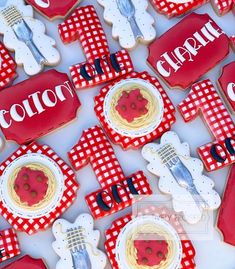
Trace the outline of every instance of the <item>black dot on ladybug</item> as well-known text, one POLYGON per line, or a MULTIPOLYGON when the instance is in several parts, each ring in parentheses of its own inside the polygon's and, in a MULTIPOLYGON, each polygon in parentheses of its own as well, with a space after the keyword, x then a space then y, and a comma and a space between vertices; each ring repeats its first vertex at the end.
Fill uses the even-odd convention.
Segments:
POLYGON ((42 182, 43 180, 42 176, 38 175, 36 178, 36 179, 38 182, 42 182))
POLYGON ((147 264, 148 263, 148 259, 145 257, 143 257, 142 260, 143 264, 147 264))
POLYGON ((26 174, 23 175, 23 180, 25 180, 25 181, 29 179, 29 176, 26 174))
POLYGON ((26 190, 26 191, 30 189, 30 185, 26 183, 23 185, 24 190, 26 190))
POLYGON ((152 248, 148 247, 146 249, 146 253, 148 254, 152 254, 152 248))

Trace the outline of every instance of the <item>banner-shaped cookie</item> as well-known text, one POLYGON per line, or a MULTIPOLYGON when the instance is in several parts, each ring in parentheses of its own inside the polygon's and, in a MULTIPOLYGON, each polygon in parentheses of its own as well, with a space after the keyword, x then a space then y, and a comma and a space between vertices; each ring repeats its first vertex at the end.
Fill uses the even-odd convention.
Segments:
POLYGON ((20 269, 24 268, 37 269, 47 269, 47 268, 42 259, 35 259, 29 256, 29 255, 25 255, 27 256, 24 256, 18 260, 15 261, 7 266, 2 268, 3 269, 20 269))
POLYGON ((201 114, 206 123, 208 127, 215 139, 215 141, 209 143, 198 148, 198 152, 206 167, 208 171, 213 171, 222 168, 235 162, 235 124, 228 111, 210 80, 207 79, 194 84, 189 94, 184 101, 179 104, 178 108, 186 123, 193 120, 201 114))
POLYGON ((231 109, 232 113, 235 113, 235 62, 231 62, 231 63, 223 67, 221 76, 220 77, 218 81, 220 88, 221 91, 225 98, 226 103, 227 102, 231 109))
POLYGON ((53 70, 51 70, 24 81, 10 88, 4 90, 0 92, 0 97, 1 101, 0 108, 0 126, 7 140, 12 140, 20 144, 24 144, 36 139, 50 132, 75 118, 78 110, 80 106, 80 102, 72 85, 67 75, 53 70))
POLYGON ((69 18, 59 25, 59 31, 61 39, 65 43, 70 43, 76 40, 80 41, 86 57, 87 61, 70 67, 70 71, 74 85, 78 89, 90 87, 109 81, 133 71, 133 65, 130 56, 126 50, 121 50, 115 53, 110 53, 106 36, 94 7, 90 5, 76 9, 74 13, 69 18))
POLYGON ((93 169, 98 181, 101 186, 101 189, 94 191, 86 196, 86 201, 95 219, 101 218, 112 214, 132 205, 138 199, 133 199, 133 195, 148 195, 153 194, 147 179, 142 171, 136 172, 128 177, 125 176, 112 147, 103 130, 99 126, 95 126, 84 131, 77 144, 72 148, 68 154, 71 162, 75 170, 79 170, 87 164, 90 163, 93 169))
POLYGON ((172 17, 184 15, 185 13, 191 11, 189 10, 195 9, 199 7, 209 1, 210 0, 182 0, 184 1, 176 0, 150 0, 151 3, 156 10, 161 13, 169 17, 170 18, 172 17))
POLYGON ((52 0, 26 0, 26 2, 34 7, 39 12, 50 20, 54 20, 60 18, 64 18, 81 0, 68 0, 64 1, 52 0))
POLYGON ((17 76, 16 69, 16 64, 9 52, 1 42, 0 43, 0 89, 2 89, 9 85, 17 76))
POLYGON ((149 46, 149 53, 148 62, 153 68, 165 81, 170 87, 184 89, 188 88, 193 83, 206 73, 227 56, 229 52, 229 39, 220 27, 206 14, 201 15, 192 13, 177 24, 160 37, 149 46))

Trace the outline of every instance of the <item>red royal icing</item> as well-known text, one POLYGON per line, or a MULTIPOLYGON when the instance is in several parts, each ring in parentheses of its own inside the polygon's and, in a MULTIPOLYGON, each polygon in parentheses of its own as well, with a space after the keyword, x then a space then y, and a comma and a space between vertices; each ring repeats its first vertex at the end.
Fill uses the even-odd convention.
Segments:
POLYGON ((116 105, 116 109, 121 116, 123 118, 130 122, 134 121, 135 119, 144 115, 149 111, 146 107, 147 103, 148 105, 148 100, 144 98, 139 89, 135 89, 130 92, 123 91, 122 95, 118 101, 118 104, 116 105))
POLYGON ((25 167, 23 167, 19 172, 16 178, 14 187, 16 193, 22 202, 27 203, 28 206, 32 206, 39 203, 39 202, 43 200, 47 192, 48 188, 48 179, 45 174, 41 171, 37 170, 33 170, 29 168, 25 167))
POLYGON ((35 259, 31 257, 28 255, 27 255, 5 267, 2 269, 24 269, 22 268, 29 269, 47 269, 47 268, 42 259, 35 259))
POLYGON ((150 266, 154 266, 159 265, 162 261, 166 260, 167 255, 168 251, 168 246, 167 242, 163 239, 159 238, 158 240, 144 240, 138 239, 134 241, 134 245, 137 251, 137 255, 138 261, 136 262, 140 265, 150 266))

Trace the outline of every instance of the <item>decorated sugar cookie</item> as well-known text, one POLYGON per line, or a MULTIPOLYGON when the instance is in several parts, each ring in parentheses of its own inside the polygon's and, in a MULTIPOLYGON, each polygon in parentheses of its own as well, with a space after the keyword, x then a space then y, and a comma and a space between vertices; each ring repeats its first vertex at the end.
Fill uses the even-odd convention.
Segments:
POLYGON ((45 145, 40 145, 32 143, 27 146, 23 146, 18 149, 6 160, 2 164, 0 170, 1 175, 0 186, 0 212, 6 219, 16 230, 23 231, 29 234, 33 234, 39 230, 44 230, 50 227, 54 220, 60 216, 72 203, 75 200, 78 187, 74 173, 71 169, 52 149, 45 145))
POLYGON ((179 104, 178 108, 182 116, 186 122, 193 121, 200 113, 202 116, 215 139, 214 141, 206 144, 198 148, 198 152, 208 171, 213 171, 222 168, 235 162, 235 124, 228 111, 210 80, 207 79, 194 84, 189 94, 186 99, 179 104))
POLYGON ((179 88, 185 90, 227 56, 229 52, 229 39, 223 31, 211 18, 208 14, 200 14, 192 13, 177 24, 149 45, 149 51, 148 62, 151 66, 171 88, 179 88), (207 61, 204 60, 206 57, 207 61))
POLYGON ((99 126, 95 126, 84 131, 77 144, 72 148, 68 154, 70 160, 75 170, 79 170, 90 162, 98 181, 101 185, 101 189, 97 190, 86 196, 86 201, 92 214, 95 219, 101 218, 112 214, 132 205, 137 200, 132 198, 135 195, 148 195, 153 194, 147 179, 142 171, 138 171, 127 177, 125 175, 116 157, 113 149, 103 130, 99 126))
POLYGON ((233 227, 234 227, 235 223, 234 215, 235 209, 235 165, 233 165, 229 173, 228 179, 221 206, 218 217, 218 221, 217 225, 223 236, 223 240, 227 243, 232 245, 235 246, 235 235, 233 227))
POLYGON ((233 9, 234 7, 234 2, 235 4, 234 0, 211 0, 212 2, 212 4, 218 14, 222 16, 223 15, 227 13, 233 9))
POLYGON ((45 264, 42 259, 35 259, 31 257, 28 255, 26 255, 12 263, 8 265, 1 269, 20 269, 24 268, 37 269, 47 269, 46 265, 45 264))
POLYGON ((95 97, 95 111, 98 118, 113 143, 120 144, 125 149, 137 149, 149 142, 159 137, 165 132, 169 130, 175 121, 175 108, 164 90, 157 79, 155 77, 151 77, 146 71, 142 73, 132 73, 124 77, 120 80, 117 80, 106 86, 101 90, 99 95, 95 97))
POLYGON ((44 66, 54 66, 58 64, 60 60, 60 55, 58 51, 55 47, 56 44, 54 39, 45 34, 46 29, 44 24, 38 20, 33 18, 33 11, 31 6, 25 4, 23 0, 4 0, 0 5, 0 33, 3 34, 3 42, 8 49, 15 52, 15 59, 17 64, 23 67, 26 73, 31 76, 41 72, 44 66))
POLYGON ((0 91, 0 97, 1 101, 0 106, 0 127, 7 140, 12 140, 20 144, 26 144, 60 127, 76 118, 77 112, 81 105, 74 88, 67 75, 53 70, 48 71, 40 74, 4 90, 0 91), (16 92, 18 94, 12 94, 16 92))
POLYGON ((154 19, 147 10, 148 6, 148 0, 97 0, 104 8, 104 18, 108 23, 112 25, 112 34, 113 38, 118 39, 121 46, 126 49, 132 49, 139 42, 147 44, 151 42, 155 39, 156 35, 156 31, 153 25, 154 23, 154 19))
POLYGON ((0 232, 0 263, 16 256, 20 254, 20 248, 17 235, 13 229, 9 229, 1 231, 0 232))
POLYGON ((232 62, 227 65, 223 67, 221 76, 220 77, 218 80, 218 83, 222 93, 225 98, 225 100, 230 107, 233 114, 234 112, 235 114, 235 62, 232 62))
POLYGON ((121 50, 115 53, 110 53, 106 36, 94 7, 90 5, 78 8, 69 18, 59 25, 59 33, 61 38, 64 43, 70 43, 76 40, 79 40, 84 51, 87 61, 82 63, 77 64, 70 67, 70 71, 74 85, 78 89, 92 87, 97 85, 120 77, 130 72, 134 69, 130 56, 126 50, 121 50))
POLYGON ((57 254, 62 259, 56 264, 56 269, 78 269, 82 268, 87 269, 97 269, 95 268, 104 269, 107 261, 106 255, 102 251, 98 249, 98 245, 100 237, 100 233, 98 230, 94 230, 94 221, 92 217, 88 214, 83 214, 77 217, 75 223, 70 223, 64 219, 60 219, 56 221, 53 225, 53 233, 56 239, 52 246, 57 254))
POLYGON ((166 132, 161 138, 160 144, 152 143, 145 145, 142 150, 142 155, 149 163, 147 167, 148 170, 159 177, 159 187, 162 192, 172 195, 173 199, 173 207, 176 212, 183 212, 186 221, 193 224, 201 220, 203 209, 216 210, 220 205, 220 196, 213 190, 214 182, 203 174, 203 164, 199 159, 193 158, 190 155, 189 145, 186 143, 181 143, 177 134, 173 132, 166 132))
POLYGON ((141 212, 141 214, 136 216, 127 215, 114 221, 111 226, 106 232, 106 238, 105 247, 111 264, 113 269, 131 269, 135 268, 146 269, 150 268, 157 269, 174 269, 178 268, 185 269, 194 269, 196 265, 194 261, 195 251, 192 243, 188 240, 187 235, 177 217, 177 215, 166 208, 159 208, 148 206, 146 212, 141 212))
POLYGON ((190 0, 186 1, 172 0, 151 0, 150 2, 157 11, 169 17, 169 18, 183 15, 193 9, 195 9, 201 6, 210 0, 190 0))
POLYGON ((17 77, 16 68, 16 64, 9 52, 1 42, 0 43, 0 90, 11 84, 13 80, 17 77))
POLYGON ((50 20, 54 20, 59 18, 63 18, 67 16, 72 9, 82 1, 80 0, 68 0, 64 1, 52 0, 26 0, 27 3, 31 5, 38 11, 43 15, 50 20))

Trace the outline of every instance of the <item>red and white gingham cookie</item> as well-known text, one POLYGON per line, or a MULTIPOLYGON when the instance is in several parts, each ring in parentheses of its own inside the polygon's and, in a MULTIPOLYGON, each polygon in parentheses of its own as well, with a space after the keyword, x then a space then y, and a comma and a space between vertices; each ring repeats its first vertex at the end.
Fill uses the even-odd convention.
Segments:
POLYGON ((176 3, 180 1, 160 0, 150 0, 150 1, 155 9, 159 12, 166 15, 170 18, 171 17, 180 16, 193 9, 195 9, 208 2, 210 0, 189 0, 188 2, 182 3, 176 3))
POLYGON ((1 177, 7 167, 11 166, 12 162, 18 158, 24 156, 25 154, 36 153, 46 156, 52 160, 60 169, 64 179, 64 186, 58 186, 61 188, 63 187, 62 197, 56 203, 56 207, 52 210, 48 209, 48 213, 37 218, 32 217, 30 218, 25 218, 24 215, 21 216, 6 205, 6 201, 0 200, 0 213, 13 227, 16 230, 25 232, 29 234, 33 234, 39 230, 44 230, 50 227, 55 220, 56 219, 70 207, 75 199, 77 191, 79 186, 76 180, 74 172, 49 146, 45 145, 40 145, 34 142, 26 146, 22 146, 15 151, 12 155, 1 164, 0 170, 1 177))
POLYGON ((132 195, 148 195, 152 194, 152 191, 146 177, 142 171, 139 171, 127 177, 125 175, 117 159, 114 151, 103 130, 99 126, 95 126, 84 131, 77 144, 72 148, 68 154, 71 162, 75 170, 79 170, 90 162, 98 181, 102 188, 86 196, 86 201, 93 216, 96 219, 107 216, 132 205, 135 200, 132 195))
POLYGON ((185 100, 179 104, 178 108, 185 122, 189 122, 196 118, 199 115, 200 111, 209 129, 213 135, 216 140, 198 148, 198 152, 208 171, 213 171, 222 168, 235 162, 235 125, 227 109, 223 103, 222 100, 213 85, 209 79, 193 84, 191 91, 185 100))
POLYGON ((16 69, 17 67, 15 62, 9 52, 1 42, 0 43, 0 89, 2 89, 12 83, 12 82, 17 76, 16 69))
POLYGON ((106 36, 98 16, 93 5, 89 5, 76 9, 75 11, 70 17, 58 26, 60 37, 64 43, 70 43, 76 40, 79 40, 84 51, 87 61, 70 67, 70 71, 75 87, 79 89, 91 87, 114 79, 133 71, 133 65, 130 56, 126 50, 121 50, 115 53, 111 54, 110 53, 106 36))
MULTIPOLYGON (((141 215, 152 215, 159 216, 170 223, 175 229, 180 237, 182 245, 183 252, 183 256, 181 261, 181 265, 180 269, 193 269, 196 267, 194 259, 196 253, 194 248, 191 242, 186 235, 186 233, 183 228, 183 227, 179 221, 179 219, 175 213, 166 208, 158 208, 154 206, 149 206, 142 209, 141 215)), ((126 224, 132 220, 136 216, 129 215, 120 218, 114 221, 109 229, 106 231, 105 236, 106 237, 105 248, 113 269, 120 269, 117 262, 116 257, 116 245, 118 236, 121 231, 126 225, 126 224)))
POLYGON ((234 7, 235 1, 233 0, 212 0, 212 4, 219 16, 220 14, 221 16, 231 11, 234 7))
POLYGON ((98 118, 104 129, 109 136, 113 143, 121 145, 123 149, 137 149, 141 147, 145 144, 155 139, 159 138, 162 134, 170 129, 172 124, 176 121, 175 115, 175 109, 171 101, 162 87, 160 83, 157 78, 151 76, 146 72, 140 73, 134 72, 129 74, 121 79, 115 81, 101 89, 99 95, 95 97, 95 112, 98 118), (164 111, 162 120, 159 126, 153 131, 145 135, 138 137, 130 137, 122 135, 116 132, 109 124, 106 120, 104 113, 104 102, 105 98, 109 91, 114 85, 120 81, 126 79, 130 78, 139 78, 150 83, 157 89, 161 96, 164 104, 164 111))
POLYGON ((14 230, 12 229, 8 229, 6 230, 0 231, 0 263, 6 260, 14 257, 20 254, 20 249, 18 239, 16 234, 14 230))

